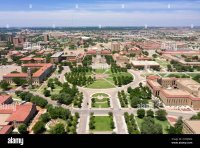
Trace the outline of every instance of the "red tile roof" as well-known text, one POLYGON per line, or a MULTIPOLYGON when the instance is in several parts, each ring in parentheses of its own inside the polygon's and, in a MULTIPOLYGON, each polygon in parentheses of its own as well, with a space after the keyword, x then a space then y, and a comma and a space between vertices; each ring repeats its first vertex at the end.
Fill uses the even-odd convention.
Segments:
POLYGON ((86 52, 88 53, 86 54, 96 54, 98 52, 95 50, 90 50, 86 52))
POLYGON ((192 96, 193 95, 187 94, 182 94, 184 93, 180 94, 176 93, 178 94, 171 94, 166 92, 165 89, 161 89, 161 91, 165 97, 170 98, 168 99, 173 98, 171 99, 176 98, 187 98, 194 101, 199 101, 200 99, 200 98, 192 96))
POLYGON ((111 54, 111 51, 107 50, 103 50, 102 49, 101 54, 111 54))
POLYGON ((132 47, 134 48, 130 48, 127 50, 132 51, 140 51, 141 49, 137 47, 132 47))
MULTIPOLYGON (((40 77, 46 70, 52 66, 52 64, 48 63, 41 63, 37 64, 24 64, 21 66, 28 67, 40 67, 40 69, 34 73, 33 72, 33 77, 40 77)), ((16 77, 25 78, 29 75, 26 73, 9 73, 11 74, 7 74, 2 77, 9 78, 10 77, 11 78, 16 77)))
POLYGON ((28 67, 41 67, 39 70, 34 73, 33 72, 33 77, 38 77, 42 75, 46 70, 52 66, 52 64, 48 63, 40 63, 38 64, 24 64, 21 66, 28 67))
POLYGON ((16 108, 16 112, 14 109, 11 115, 6 121, 9 122, 17 121, 18 122, 24 122, 30 114, 30 113, 32 110, 34 106, 32 103, 26 103, 28 104, 18 105, 16 108))
POLYGON ((9 99, 10 99, 11 96, 9 95, 0 95, 0 104, 4 104, 4 102, 5 102, 9 99))
MULTIPOLYGON (((4 125, 0 130, 0 134, 9 134, 10 133, 13 126, 11 125, 4 125)), ((0 126, 1 126, 1 125, 0 124, 0 126)))
POLYGON ((41 61, 45 59, 43 58, 35 58, 27 57, 23 57, 25 58, 21 58, 20 61, 30 61, 32 60, 37 61, 41 61))
POLYGON ((154 80, 159 79, 161 77, 154 75, 149 75, 151 76, 147 76, 147 79, 154 80))
POLYGON ((2 77, 9 78, 9 77, 12 78, 17 77, 24 78, 25 78, 29 75, 26 73, 10 73, 5 75, 2 77))

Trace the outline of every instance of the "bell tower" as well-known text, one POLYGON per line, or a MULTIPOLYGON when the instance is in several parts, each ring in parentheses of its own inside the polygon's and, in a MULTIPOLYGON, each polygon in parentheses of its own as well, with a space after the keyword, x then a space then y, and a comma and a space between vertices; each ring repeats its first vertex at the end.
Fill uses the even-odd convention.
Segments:
POLYGON ((32 72, 31 68, 28 68, 27 71, 28 76, 28 80, 29 88, 32 88, 32 72))

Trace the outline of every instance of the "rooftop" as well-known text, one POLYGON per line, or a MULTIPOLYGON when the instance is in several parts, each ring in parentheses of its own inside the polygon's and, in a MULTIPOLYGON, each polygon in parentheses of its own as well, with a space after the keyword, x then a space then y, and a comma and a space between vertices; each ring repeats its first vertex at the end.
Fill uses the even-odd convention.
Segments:
POLYGON ((20 61, 30 61, 32 60, 37 61, 41 61, 45 59, 43 58, 35 58, 27 57, 23 57, 25 58, 21 58, 20 61))
POLYGON ((54 54, 50 57, 53 58, 57 58, 61 56, 61 55, 65 53, 63 52, 58 52, 54 54))
POLYGON ((200 127, 199 129, 200 125, 200 120, 185 120, 184 123, 188 126, 189 126, 192 131, 196 134, 200 134, 200 127))
MULTIPOLYGON (((5 104, 3 103, 11 97, 12 96, 8 95, 0 95, 0 104, 5 104)), ((1 125, 1 124, 0 123, 0 125, 1 125)))
POLYGON ((131 61, 132 64, 136 66, 139 65, 145 66, 145 65, 149 66, 153 65, 158 66, 160 65, 156 62, 154 61, 131 61))
POLYGON ((189 97, 190 95, 190 93, 186 91, 179 89, 163 89, 161 90, 163 94, 164 93, 167 97, 171 98, 176 97, 189 97))
POLYGON ((9 134, 9 132, 12 127, 12 125, 6 125, 4 126, 0 126, 0 134, 9 134))

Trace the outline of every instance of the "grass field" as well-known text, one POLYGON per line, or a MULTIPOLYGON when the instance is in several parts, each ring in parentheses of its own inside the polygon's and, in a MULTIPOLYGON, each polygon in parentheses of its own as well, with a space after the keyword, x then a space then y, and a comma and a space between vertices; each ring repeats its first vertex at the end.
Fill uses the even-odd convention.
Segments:
POLYGON ((92 106, 92 107, 97 108, 107 108, 111 106, 108 104, 109 98, 105 98, 101 99, 95 98, 95 102, 92 106))
POLYGON ((111 118, 108 116, 94 116, 95 125, 95 129, 91 131, 112 131, 111 127, 110 126, 111 122, 111 118))
MULTIPOLYGON (((114 76, 118 77, 116 76, 127 76, 131 77, 132 75, 130 73, 126 72, 122 72, 113 74, 110 69, 96 69, 94 72, 94 73, 99 74, 108 74, 108 77, 104 78, 106 79, 101 78, 103 79, 98 79, 94 82, 91 84, 85 87, 89 88, 100 89, 114 88, 116 87, 114 83, 113 78, 114 76)), ((87 77, 91 76, 90 75, 90 73, 87 73, 87 77)))
POLYGON ((101 89, 104 88, 115 88, 115 85, 112 84, 106 81, 107 80, 99 79, 101 80, 97 80, 93 83, 87 86, 87 88, 101 89))
POLYGON ((108 97, 108 95, 104 93, 96 93, 92 95, 92 97, 103 96, 104 97, 108 97))
POLYGON ((95 72, 97 74, 102 74, 107 70, 103 69, 96 69, 95 72))
POLYGON ((156 59, 156 62, 160 64, 162 66, 166 68, 167 66, 167 65, 171 64, 169 62, 164 60, 158 59, 156 59))
POLYGON ((126 72, 122 72, 118 73, 112 74, 112 76, 127 76, 131 77, 132 75, 130 73, 126 72))
MULTIPOLYGON (((168 128, 169 124, 167 120, 166 121, 162 121, 158 120, 155 118, 154 119, 155 123, 158 123, 162 125, 163 129, 163 133, 166 134, 167 134, 167 130, 166 129, 168 128)), ((143 121, 144 120, 137 117, 135 117, 136 119, 137 124, 138 123, 139 128, 141 128, 141 124, 143 121)))

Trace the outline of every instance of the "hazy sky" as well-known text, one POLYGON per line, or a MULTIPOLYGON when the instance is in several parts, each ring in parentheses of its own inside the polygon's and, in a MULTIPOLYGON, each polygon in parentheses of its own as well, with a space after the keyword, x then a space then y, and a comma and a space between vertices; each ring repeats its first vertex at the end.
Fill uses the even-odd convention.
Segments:
POLYGON ((100 26, 98 25, 105 26, 165 26, 200 26, 200 0, 133 0, 1 0, 0 7, 0 27, 23 27, 46 26, 100 26))

